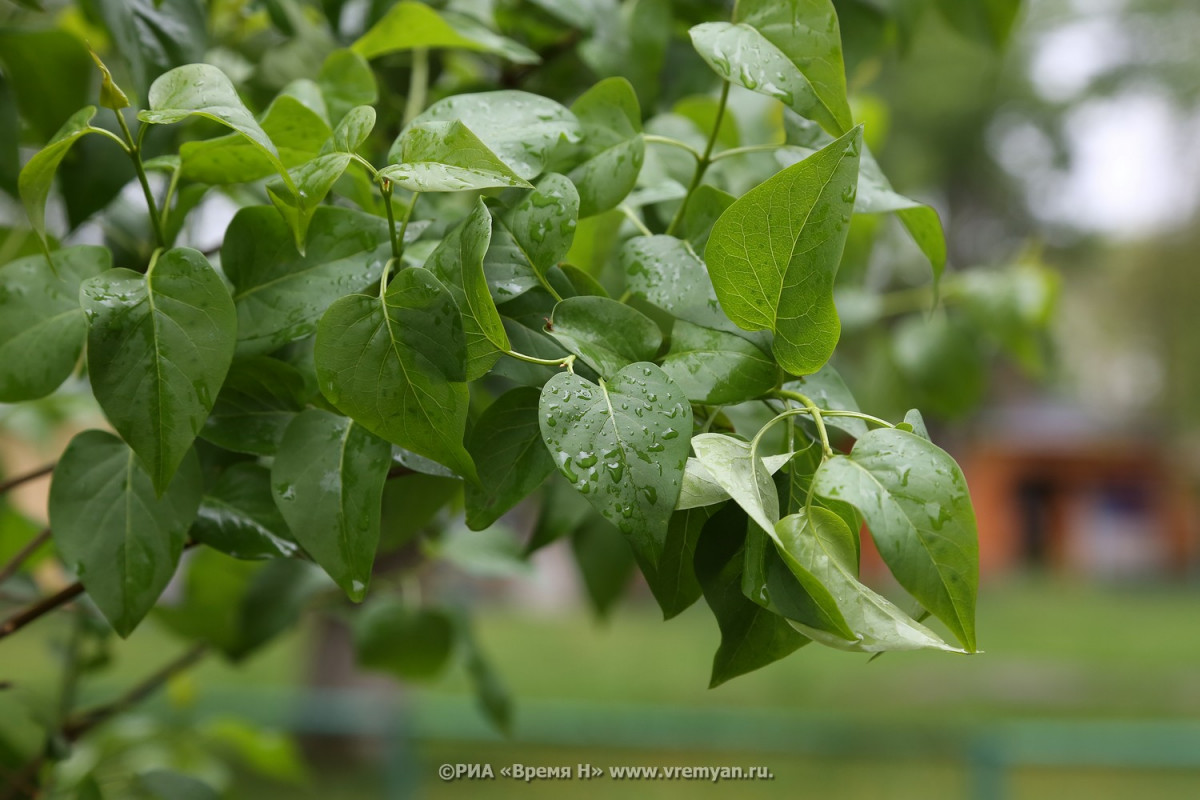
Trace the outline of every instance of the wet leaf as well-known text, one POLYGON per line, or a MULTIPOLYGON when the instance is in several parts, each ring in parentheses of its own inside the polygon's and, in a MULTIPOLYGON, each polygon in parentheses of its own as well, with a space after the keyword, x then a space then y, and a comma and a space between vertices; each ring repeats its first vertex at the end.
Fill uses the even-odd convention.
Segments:
POLYGON ((577 354, 601 375, 614 376, 630 363, 653 360, 661 345, 661 332, 652 320, 629 306, 604 297, 581 296, 566 299, 555 306, 548 329, 551 335, 569 350, 577 354))

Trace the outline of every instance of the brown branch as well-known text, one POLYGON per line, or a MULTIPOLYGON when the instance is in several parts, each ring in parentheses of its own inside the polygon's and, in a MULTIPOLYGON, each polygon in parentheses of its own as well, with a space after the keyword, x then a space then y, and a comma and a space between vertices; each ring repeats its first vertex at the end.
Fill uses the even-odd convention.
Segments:
POLYGON ((55 469, 56 464, 51 464, 46 466, 25 474, 14 477, 0 482, 0 495, 1 495, 28 482, 32 481, 49 474, 55 469))
POLYGON ((51 530, 47 528, 42 531, 16 553, 0 570, 0 585, 17 573, 26 560, 51 538, 51 530))
POLYGON ((153 694, 177 674, 186 670, 205 657, 209 651, 208 644, 197 644, 113 702, 83 712, 67 721, 62 730, 63 736, 69 741, 75 741, 95 727, 105 722, 112 717, 129 709, 153 694))
POLYGON ((44 615, 58 608, 83 593, 84 589, 81 583, 77 581, 64 589, 37 602, 13 615, 0 625, 0 640, 8 636, 44 615))

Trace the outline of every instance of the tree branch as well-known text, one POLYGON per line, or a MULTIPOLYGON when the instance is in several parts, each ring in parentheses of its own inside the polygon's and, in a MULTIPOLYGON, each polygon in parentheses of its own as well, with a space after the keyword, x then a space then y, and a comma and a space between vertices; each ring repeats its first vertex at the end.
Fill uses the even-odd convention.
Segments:
POLYGON ((65 604, 84 592, 84 588, 80 582, 76 582, 55 594, 47 597, 13 615, 0 626, 0 640, 14 633, 33 621, 65 604))
POLYGON ((32 481, 49 474, 55 469, 56 464, 51 464, 31 472, 8 479, 0 483, 0 495, 1 495, 28 482, 32 481))
POLYGON ((0 584, 11 578, 32 555, 51 538, 51 530, 47 528, 42 531, 16 553, 0 570, 0 584))

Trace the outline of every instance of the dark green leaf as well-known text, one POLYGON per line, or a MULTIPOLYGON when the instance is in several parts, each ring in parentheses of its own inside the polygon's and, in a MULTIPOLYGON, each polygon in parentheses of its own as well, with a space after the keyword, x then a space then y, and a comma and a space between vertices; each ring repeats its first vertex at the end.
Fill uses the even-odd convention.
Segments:
POLYGON ((385 598, 368 604, 356 617, 354 627, 354 644, 358 663, 366 668, 387 672, 403 680, 427 680, 435 677, 444 670, 452 655, 454 644, 454 625, 450 617, 443 612, 430 609, 412 609, 395 599, 385 598))
POLYGON ((511 698, 500 677, 481 649, 468 624, 464 621, 460 623, 460 641, 466 655, 465 662, 467 673, 474 687, 478 705, 489 722, 502 733, 507 734, 511 733, 513 711, 511 698))
POLYGON ((494 295, 502 302, 516 297, 546 281, 548 272, 565 258, 573 240, 579 214, 579 195, 573 183, 561 174, 549 173, 541 179, 533 191, 527 193, 513 209, 503 216, 495 219, 492 238, 484 263, 489 285, 494 295))
POLYGON ((495 54, 515 63, 526 64, 536 63, 541 59, 527 48, 488 29, 469 16, 451 11, 439 12, 420 2, 405 1, 395 4, 375 25, 353 44, 353 50, 365 58, 372 59, 385 54, 405 50, 446 48, 470 50, 495 54))
POLYGON ((814 478, 818 495, 851 503, 863 513, 879 551, 899 583, 948 627, 970 652, 975 650, 975 601, 978 583, 978 543, 974 514, 962 470, 944 451, 915 434, 882 428, 859 439, 849 456, 835 456, 824 463, 814 478))
POLYGON ((381 496, 391 463, 391 447, 351 420, 319 409, 310 409, 298 415, 288 427, 272 466, 271 481, 275 501, 297 542, 355 602, 361 602, 366 593, 380 533, 381 496))
POLYGON ((162 769, 157 769, 137 775, 137 782, 143 790, 149 793, 154 800, 219 800, 220 794, 206 783, 190 776, 162 769))
POLYGON ((693 564, 696 545, 704 525, 719 508, 711 506, 678 511, 673 514, 667 528, 662 547, 662 554, 657 567, 646 564, 642 565, 644 575, 649 586, 663 612, 664 619, 670 619, 681 613, 694 603, 702 594, 693 564))
POLYGON ((56 467, 49 500, 49 511, 55 544, 66 565, 75 570, 92 600, 122 637, 128 636, 152 607, 175 572, 187 534, 201 500, 201 475, 194 453, 183 459, 173 480, 159 493, 131 449, 110 433, 86 430, 73 439, 56 467))
POLYGON ((661 367, 685 393, 690 401, 715 405, 739 403, 759 397, 774 387, 778 377, 778 368, 770 357, 752 343, 734 334, 700 327, 679 319, 674 326, 669 350, 661 367))
POLYGON ((273 456, 288 424, 304 406, 305 380, 299 371, 286 362, 267 357, 250 357, 233 363, 200 436, 204 439, 227 450, 265 456, 273 456))
POLYGON ((537 524, 526 548, 526 553, 530 554, 543 547, 571 534, 580 527, 587 518, 594 513, 586 497, 575 491, 574 486, 556 473, 552 473, 544 484, 543 496, 537 524))
POLYGON ((598 618, 603 619, 607 617, 616 603, 624 593, 634 573, 635 560, 628 541, 624 538, 605 520, 593 514, 583 525, 576 530, 572 538, 572 551, 593 609, 598 618))
POLYGON ((569 298, 556 305, 548 329, 551 335, 571 351, 577 354, 601 375, 613 376, 631 363, 653 360, 661 346, 662 338, 659 328, 653 321, 630 306, 605 297, 583 296, 569 298))
POLYGON ((205 7, 199 0, 95 0, 94 6, 113 40, 114 50, 128 65, 136 93, 144 98, 152 81, 163 72, 176 66, 203 61, 208 45, 205 7))
POLYGON ((262 206, 241 209, 227 228, 221 252, 223 269, 233 285, 238 318, 238 355, 264 354, 313 333, 326 309, 340 296, 378 284, 383 266, 391 256, 390 234, 385 220, 350 209, 322 207, 314 212, 303 257, 299 254, 288 226, 274 208, 262 206))
POLYGON ((571 107, 581 126, 583 142, 582 146, 586 161, 572 170, 569 176, 579 191, 579 215, 585 218, 616 207, 634 187, 644 159, 644 142, 641 136, 641 114, 635 90, 625 78, 615 77, 601 81, 582 95, 571 107))
POLYGON ((532 387, 519 387, 504 394, 487 408, 472 428, 468 448, 478 468, 479 486, 467 485, 466 490, 466 522, 473 530, 485 529, 539 486, 554 469, 554 463, 541 438, 538 419, 539 391, 532 387))
POLYGON ((540 421, 542 436, 560 472, 592 503, 593 507, 631 539, 642 560, 658 565, 665 531, 678 498, 692 430, 692 408, 667 375, 651 363, 638 363, 626 367, 598 386, 572 373, 559 373, 543 387, 540 421))
POLYGON ((703 252, 707 244, 712 228, 716 221, 735 200, 734 196, 708 184, 703 184, 694 191, 687 204, 682 222, 683 235, 691 245, 695 252, 703 252))
POLYGON ((18 28, 0 29, 0 62, 4 67, 5 77, 11 84, 21 117, 28 121, 40 140, 49 140, 92 97, 93 64, 86 48, 77 36, 62 29, 33 30, 18 28))
POLYGON ((69 376, 78 362, 87 333, 87 323, 79 302, 79 287, 82 282, 111 268, 111 254, 107 249, 91 246, 77 246, 51 252, 49 264, 44 255, 29 256, 0 266, 0 402, 13 403, 39 398, 50 394, 69 376))
POLYGON ((1021 6, 1021 0, 936 0, 936 6, 953 27, 962 33, 999 49, 1005 45, 1013 28, 1021 6))
POLYGON ((805 160, 783 171, 736 200, 715 224, 706 249, 706 258, 718 298, 727 316, 745 330, 774 330, 773 350, 780 365, 790 373, 800 375, 815 372, 827 361, 839 337, 840 327, 831 292, 846 239, 856 189, 858 160, 862 131, 860 126, 805 160))
POLYGON ((216 483, 203 497, 197 518, 192 528, 192 536, 198 541, 238 559, 255 559, 293 556, 298 549, 283 518, 272 497, 270 469, 254 463, 237 463, 225 470, 216 483))
POLYGON ((236 342, 236 312, 225 285, 201 253, 187 248, 174 248, 158 255, 144 276, 126 269, 114 269, 83 282, 80 299, 88 319, 88 367, 94 394, 109 421, 136 453, 162 493, 208 417, 231 362, 236 342))
POLYGON ((466 379, 470 382, 486 375, 499 357, 511 347, 500 317, 490 293, 484 271, 484 257, 489 247, 492 225, 490 214, 480 197, 467 218, 446 235, 426 261, 426 267, 450 291, 461 313, 467 352, 466 379))
POLYGON ((402 447, 438 462, 475 481, 475 467, 463 444, 468 406, 466 379, 466 344, 459 310, 450 292, 427 270, 409 267, 392 279, 385 296, 352 295, 336 301, 321 319, 317 334, 315 356, 320 387, 327 399, 369 430, 402 447))

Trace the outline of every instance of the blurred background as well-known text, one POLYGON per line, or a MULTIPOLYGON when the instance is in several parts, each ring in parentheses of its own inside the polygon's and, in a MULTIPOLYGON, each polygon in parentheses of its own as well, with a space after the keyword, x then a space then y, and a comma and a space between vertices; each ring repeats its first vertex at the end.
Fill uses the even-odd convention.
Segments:
MULTIPOLYGON (((1006 48, 998 53, 931 13, 899 26, 895 3, 837 0, 843 30, 889 46, 847 47, 847 71, 871 145, 898 190, 937 207, 947 229, 951 265, 944 283, 945 312, 928 316, 927 266, 894 220, 856 217, 837 298, 847 328, 837 364, 865 411, 890 418, 921 407, 935 436, 965 467, 979 518, 982 580, 978 626, 983 656, 895 653, 876 660, 813 648, 712 690, 705 688, 719 631, 702 607, 665 623, 647 589, 625 572, 603 588, 582 581, 568 541, 523 558, 513 544, 533 526, 537 508, 520 508, 504 522, 508 530, 481 547, 452 514, 424 515, 403 497, 409 524, 442 526, 448 558, 404 590, 472 603, 476 636, 513 703, 513 736, 497 735, 476 711, 468 662, 457 663, 437 682, 405 684, 357 671, 338 614, 320 615, 238 667, 207 662, 78 751, 66 765, 84 771, 108 758, 116 769, 172 766, 247 798, 495 797, 734 796, 1109 798, 1200 797, 1200 636, 1195 635, 1200 557, 1200 338, 1194 328, 1200 304, 1200 6, 1193 0, 1025 0, 1006 48), (435 768, 444 763, 547 766, 676 765, 767 766, 776 780, 727 786, 688 782, 542 781, 439 781, 435 768)), ((0 407, 0 470, 12 476, 52 461, 73 432, 97 422, 95 411, 69 389, 29 407, 0 407)), ((19 693, 50 695, 61 626, 52 620, 0 644, 0 678, 21 691, 0 691, 0 747, 20 751, 31 713, 19 693)), ((181 647, 165 621, 152 619, 117 649, 87 691, 102 698, 181 647)), ((12 493, 0 509, 0 562, 45 525, 44 480, 12 493)), ((735 89, 731 99, 745 141, 753 142, 773 125, 760 98, 735 89)), ((27 251, 14 227, 22 212, 5 197, 0 263, 27 251)), ((119 239, 119 213, 77 235, 119 239)), ((538 13, 554 4, 502 2, 498 14, 538 13)), ((889 589, 884 567, 867 557, 863 569, 872 584, 889 589)), ((77 31, 79 13, 68 8, 54 24, 77 31)), ((218 231, 230 212, 218 204, 208 210, 218 231)), ((668 56, 666 82, 687 83, 668 56)), ((419 492, 430 497, 445 489, 432 478, 419 492)))

